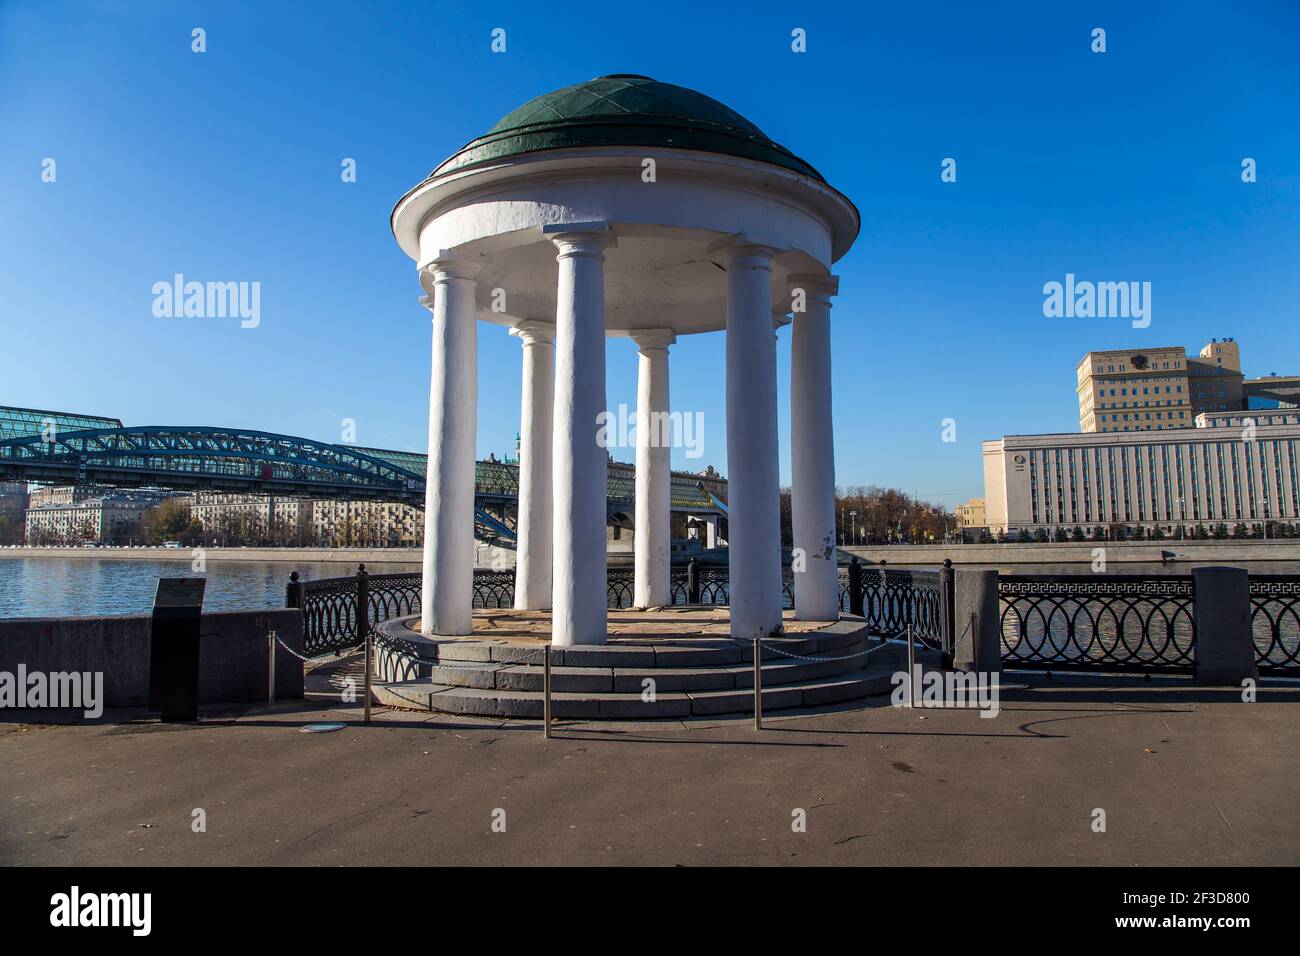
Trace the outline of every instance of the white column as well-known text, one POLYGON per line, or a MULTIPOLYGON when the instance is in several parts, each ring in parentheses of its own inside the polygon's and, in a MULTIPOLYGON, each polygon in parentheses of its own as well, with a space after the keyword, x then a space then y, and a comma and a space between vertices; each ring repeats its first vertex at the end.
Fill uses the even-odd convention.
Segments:
POLYGON ((522 370, 519 487, 517 514, 517 552, 514 608, 521 610, 540 610, 552 607, 552 483, 554 376, 554 326, 531 321, 518 323, 510 332, 521 339, 523 355, 522 370))
POLYGON ((710 550, 718 547, 717 538, 718 518, 715 516, 711 516, 705 519, 706 530, 705 547, 710 550))
POLYGON ((726 248, 724 256, 728 274, 726 330, 726 402, 728 469, 730 630, 733 637, 747 639, 769 635, 781 627, 782 585, 776 391, 776 370, 771 291, 771 259, 776 250, 762 245, 739 244, 726 248))
POLYGON ((670 576, 671 544, 670 499, 671 473, 670 469, 671 433, 669 425, 669 379, 668 348, 676 339, 671 330, 644 330, 630 334, 639 349, 637 418, 636 422, 635 543, 634 605, 641 608, 671 605, 670 576))
POLYGON ((606 404, 605 379, 604 248, 613 241, 606 223, 544 227, 544 231, 558 248, 558 264, 553 463, 554 520, 553 541, 553 645, 605 644, 607 636, 607 570, 606 551, 607 451, 597 439, 606 404))
POLYGON ((835 534, 835 476, 832 420, 830 318, 831 297, 839 290, 837 277, 793 274, 788 278, 795 305, 791 350, 791 402, 792 520, 793 542, 797 554, 801 550, 804 570, 794 573, 795 615, 797 620, 836 621, 839 615, 839 588, 835 534))
POLYGON ((476 449, 476 337, 475 286, 471 268, 445 256, 426 265, 424 279, 427 295, 421 300, 433 313, 432 355, 423 562, 421 631, 426 634, 461 635, 471 634, 474 543, 474 504, 476 449))

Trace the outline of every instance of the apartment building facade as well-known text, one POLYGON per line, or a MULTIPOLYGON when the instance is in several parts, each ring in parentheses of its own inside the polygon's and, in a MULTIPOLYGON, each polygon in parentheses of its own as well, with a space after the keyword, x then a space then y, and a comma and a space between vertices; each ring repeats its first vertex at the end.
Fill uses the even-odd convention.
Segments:
POLYGON ((957 527, 962 530, 976 530, 988 527, 985 498, 974 498, 965 503, 957 505, 955 509, 955 515, 957 527))
POLYGON ((65 546, 85 544, 122 544, 143 543, 142 524, 145 512, 158 505, 169 496, 161 492, 118 491, 84 494, 69 487, 65 489, 39 489, 52 493, 44 496, 33 490, 25 516, 25 542, 33 546, 65 546))

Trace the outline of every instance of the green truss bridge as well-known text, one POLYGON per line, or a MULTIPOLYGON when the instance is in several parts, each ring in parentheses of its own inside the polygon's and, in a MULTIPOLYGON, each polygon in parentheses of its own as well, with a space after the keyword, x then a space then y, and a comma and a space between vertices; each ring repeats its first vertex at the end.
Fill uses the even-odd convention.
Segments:
MULTIPOLYGON (((0 480, 64 485, 74 484, 187 491, 201 490, 273 496, 395 502, 423 508, 427 458, 422 454, 330 443, 254 430, 205 426, 126 426, 118 419, 41 410, 0 406, 0 480)), ((476 529, 480 538, 513 544, 514 530, 506 512, 518 497, 518 465, 482 459, 476 463, 476 529)), ((674 472, 671 496, 673 510, 703 516, 725 514, 725 505, 715 493, 725 488, 724 480, 674 472)), ((608 507, 611 524, 629 526, 635 502, 633 466, 611 462, 608 481, 608 507)))

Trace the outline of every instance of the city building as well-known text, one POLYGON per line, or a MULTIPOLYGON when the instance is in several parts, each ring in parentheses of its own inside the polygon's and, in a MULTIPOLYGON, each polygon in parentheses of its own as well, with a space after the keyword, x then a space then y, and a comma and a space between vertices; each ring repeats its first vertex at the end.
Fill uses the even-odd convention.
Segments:
POLYGON ((1239 344, 1233 338, 1211 339, 1196 356, 1186 355, 1181 347, 1166 347, 1150 350, 1117 350, 1087 353, 1077 370, 1080 429, 1084 432, 1131 431, 1191 427, 1194 418, 1205 413, 1300 407, 1300 376, 1271 375, 1251 380, 1243 377, 1239 344))
POLYGON ((1281 410, 1255 415, 1239 411, 1202 411, 1188 428, 1153 430, 1130 436, 1095 433, 1009 436, 983 444, 986 513, 991 533, 1012 535, 1102 530, 1109 536, 1139 533, 1158 536, 1230 530, 1241 523, 1250 532, 1263 532, 1266 522, 1274 533, 1291 533, 1300 523, 1300 475, 1297 471, 1297 454, 1300 443, 1300 411, 1281 410))
MULTIPOLYGON (((170 495, 160 492, 128 491, 101 492, 92 496, 81 495, 68 488, 69 494, 52 494, 45 497, 54 499, 27 508, 25 520, 26 544, 33 546, 61 546, 87 544, 121 544, 142 543, 141 523, 146 511, 158 505, 170 495)), ((33 492, 31 497, 37 501, 38 492, 33 492)))
POLYGON ((415 547, 420 544, 423 528, 423 513, 418 509, 401 503, 348 501, 325 499, 303 502, 310 509, 309 524, 311 543, 323 547, 415 547))
POLYGON ((1281 376, 1274 373, 1264 377, 1244 380, 1243 387, 1245 402, 1245 410, 1258 410, 1292 408, 1300 407, 1300 376, 1281 376))
POLYGON ((973 498, 969 501, 956 506, 955 511, 957 526, 959 530, 978 530, 988 527, 985 498, 973 498))
POLYGON ((1193 419, 1203 412, 1244 410, 1246 406, 1239 345, 1232 338, 1210 340, 1195 357, 1186 353, 1183 347, 1087 352, 1076 369, 1081 432, 1145 431, 1192 427, 1193 419))
POLYGON ((216 492, 196 492, 183 497, 190 504, 191 514, 202 527, 205 538, 217 544, 231 543, 300 546, 318 543, 312 532, 313 501, 305 499, 216 492))
POLYGON ((1081 432, 1093 432, 1145 430, 1190 425, 1193 418, 1190 399, 1186 353, 1180 346, 1142 351, 1113 351, 1089 352, 1078 365, 1077 372, 1081 432))
POLYGON ((114 489, 100 486, 84 484, 80 485, 31 486, 28 496, 28 508, 42 508, 54 505, 67 505, 96 498, 111 493, 114 489))
POLYGON ((1231 338, 1213 339, 1202 348, 1199 357, 1188 357, 1189 392, 1194 416, 1207 412, 1236 411, 1244 409, 1243 380, 1239 345, 1231 338))

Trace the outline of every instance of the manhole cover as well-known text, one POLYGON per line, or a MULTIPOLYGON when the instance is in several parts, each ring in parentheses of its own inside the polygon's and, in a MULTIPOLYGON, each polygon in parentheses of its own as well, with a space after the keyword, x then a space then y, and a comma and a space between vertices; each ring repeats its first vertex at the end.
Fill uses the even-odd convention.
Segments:
POLYGON ((348 725, 340 722, 327 722, 325 723, 315 723, 304 726, 299 730, 304 733, 325 733, 343 729, 348 725))

